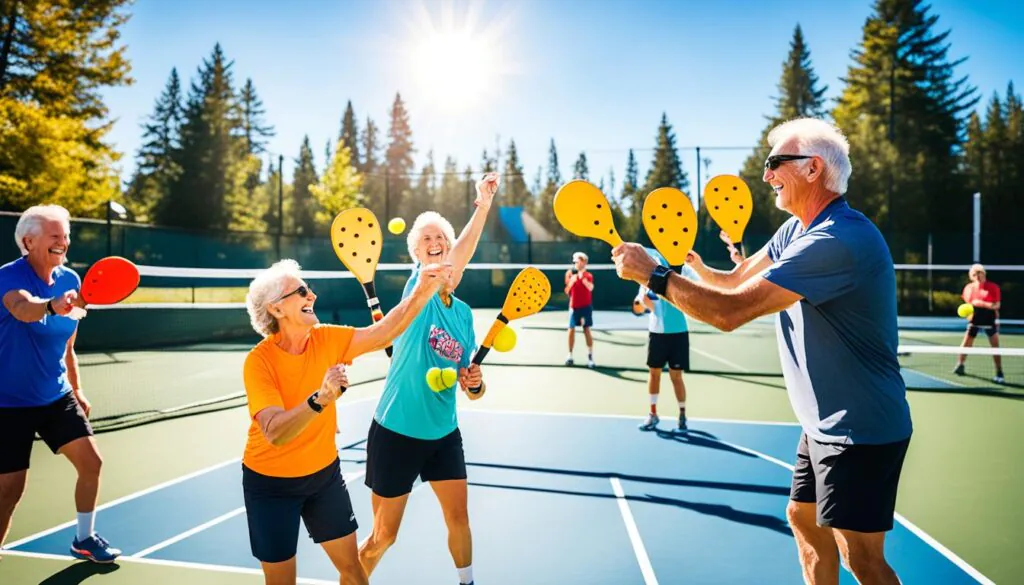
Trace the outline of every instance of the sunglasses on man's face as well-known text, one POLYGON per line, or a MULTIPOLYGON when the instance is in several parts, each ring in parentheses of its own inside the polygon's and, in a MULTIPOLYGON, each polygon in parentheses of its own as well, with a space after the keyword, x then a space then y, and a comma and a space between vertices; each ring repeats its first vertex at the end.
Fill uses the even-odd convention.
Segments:
POLYGON ((765 165, 765 169, 776 170, 782 163, 791 161, 815 158, 813 156, 801 155, 792 155, 782 154, 780 155, 773 155, 766 158, 765 165))
POLYGON ((294 295, 298 295, 303 298, 307 298, 313 292, 311 288, 307 285, 302 285, 294 290, 280 297, 272 302, 279 302, 289 297, 294 295))

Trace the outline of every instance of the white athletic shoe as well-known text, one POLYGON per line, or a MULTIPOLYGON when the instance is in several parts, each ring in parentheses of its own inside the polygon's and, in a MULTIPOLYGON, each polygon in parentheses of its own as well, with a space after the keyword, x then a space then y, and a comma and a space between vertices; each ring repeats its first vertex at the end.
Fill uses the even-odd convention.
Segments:
POLYGON ((638 428, 643 431, 650 431, 655 429, 660 420, 657 414, 648 413, 643 423, 638 428))

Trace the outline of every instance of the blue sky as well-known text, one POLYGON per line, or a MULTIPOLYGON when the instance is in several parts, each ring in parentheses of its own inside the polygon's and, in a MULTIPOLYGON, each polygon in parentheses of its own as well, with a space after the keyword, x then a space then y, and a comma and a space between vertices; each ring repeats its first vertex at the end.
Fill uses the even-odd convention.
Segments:
MULTIPOLYGON (((711 175, 736 172, 746 152, 706 150, 716 146, 748 146, 760 137, 795 25, 802 25, 817 73, 835 99, 872 4, 869 0, 792 1, 708 0, 292 0, 288 2, 257 0, 137 0, 123 34, 135 84, 104 92, 115 124, 109 138, 121 152, 124 178, 131 172, 143 122, 174 66, 187 81, 218 41, 233 61, 236 85, 251 77, 277 132, 268 149, 284 155, 287 173, 305 134, 310 136, 319 168, 327 140, 336 137, 346 101, 351 100, 362 125, 368 114, 385 133, 394 93, 401 92, 409 110, 418 167, 432 148, 439 167, 445 155, 455 155, 461 168, 479 165, 482 150, 514 138, 530 184, 540 164, 546 167, 549 139, 555 138, 564 177, 581 151, 587 152, 593 182, 613 169, 620 186, 629 148, 636 148, 642 180, 648 166, 660 115, 667 112, 681 147, 703 146, 711 175)), ((958 72, 968 75, 987 103, 994 91, 1003 94, 1008 80, 1024 91, 1024 12, 1014 0, 932 0, 940 30, 951 29, 951 58, 970 57, 958 72)), ((683 149, 684 170, 695 180, 696 152, 683 149)))

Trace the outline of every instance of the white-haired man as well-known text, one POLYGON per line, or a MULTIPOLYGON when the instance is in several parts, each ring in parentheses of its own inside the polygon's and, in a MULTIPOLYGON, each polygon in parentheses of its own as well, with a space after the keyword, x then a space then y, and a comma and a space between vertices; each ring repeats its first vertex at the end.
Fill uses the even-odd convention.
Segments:
POLYGON ((893 584, 900 582, 884 557, 884 535, 892 526, 899 478, 912 431, 911 416, 897 358, 898 341, 894 267, 886 242, 871 221, 848 205, 844 195, 851 172, 848 143, 837 128, 819 119, 797 119, 778 126, 767 137, 772 149, 762 178, 776 190, 776 206, 792 214, 765 247, 726 273, 708 268, 695 253, 687 260, 702 278, 696 283, 658 267, 640 246, 626 243, 612 251, 619 277, 640 282, 696 318, 728 332, 762 315, 776 313, 779 351, 791 403, 804 432, 799 443, 787 516, 794 532, 805 581, 814 585, 838 583, 839 553, 860 583, 893 584))
POLYGON ((593 302, 594 278, 592 273, 587 270, 588 256, 582 252, 574 252, 573 257, 573 265, 571 269, 566 271, 564 292, 569 298, 570 317, 568 331, 568 347, 569 351, 565 362, 565 366, 572 366, 574 362, 575 330, 582 326, 588 351, 587 367, 592 369, 596 366, 593 357, 593 339, 591 331, 593 324, 593 302))
POLYGON ((6 537, 14 511, 25 489, 34 438, 37 433, 54 453, 63 455, 74 465, 78 476, 75 491, 77 515, 77 532, 70 549, 74 557, 102 563, 113 562, 121 553, 94 531, 96 505, 98 498, 102 461, 88 418, 90 405, 82 392, 75 348, 77 321, 68 317, 71 309, 85 306, 78 294, 82 279, 72 270, 64 266, 70 244, 70 223, 67 209, 54 205, 29 207, 21 216, 15 229, 15 239, 23 257, 0 267, 0 413, 0 546, 6 537))

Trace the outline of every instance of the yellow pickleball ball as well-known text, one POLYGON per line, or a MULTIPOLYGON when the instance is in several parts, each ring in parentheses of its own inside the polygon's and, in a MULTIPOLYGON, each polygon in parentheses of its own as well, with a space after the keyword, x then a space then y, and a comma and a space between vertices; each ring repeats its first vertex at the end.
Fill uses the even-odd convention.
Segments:
POLYGON ((441 368, 433 367, 426 372, 426 382, 429 388, 433 391, 438 392, 444 389, 441 385, 441 368))
POLYGON ((515 330, 510 327, 506 326, 495 337, 493 344, 493 349, 500 352, 507 352, 513 349, 516 344, 517 338, 515 330))
POLYGON ((398 235, 404 232, 406 226, 405 221, 401 218, 392 218, 388 223, 388 230, 393 234, 398 235))
POLYGON ((958 307, 957 314, 962 318, 968 318, 972 316, 974 312, 974 306, 968 303, 964 303, 958 307))
POLYGON ((458 373, 456 369, 452 368, 443 368, 440 373, 440 383, 443 390, 450 388, 456 384, 458 377, 458 373))

